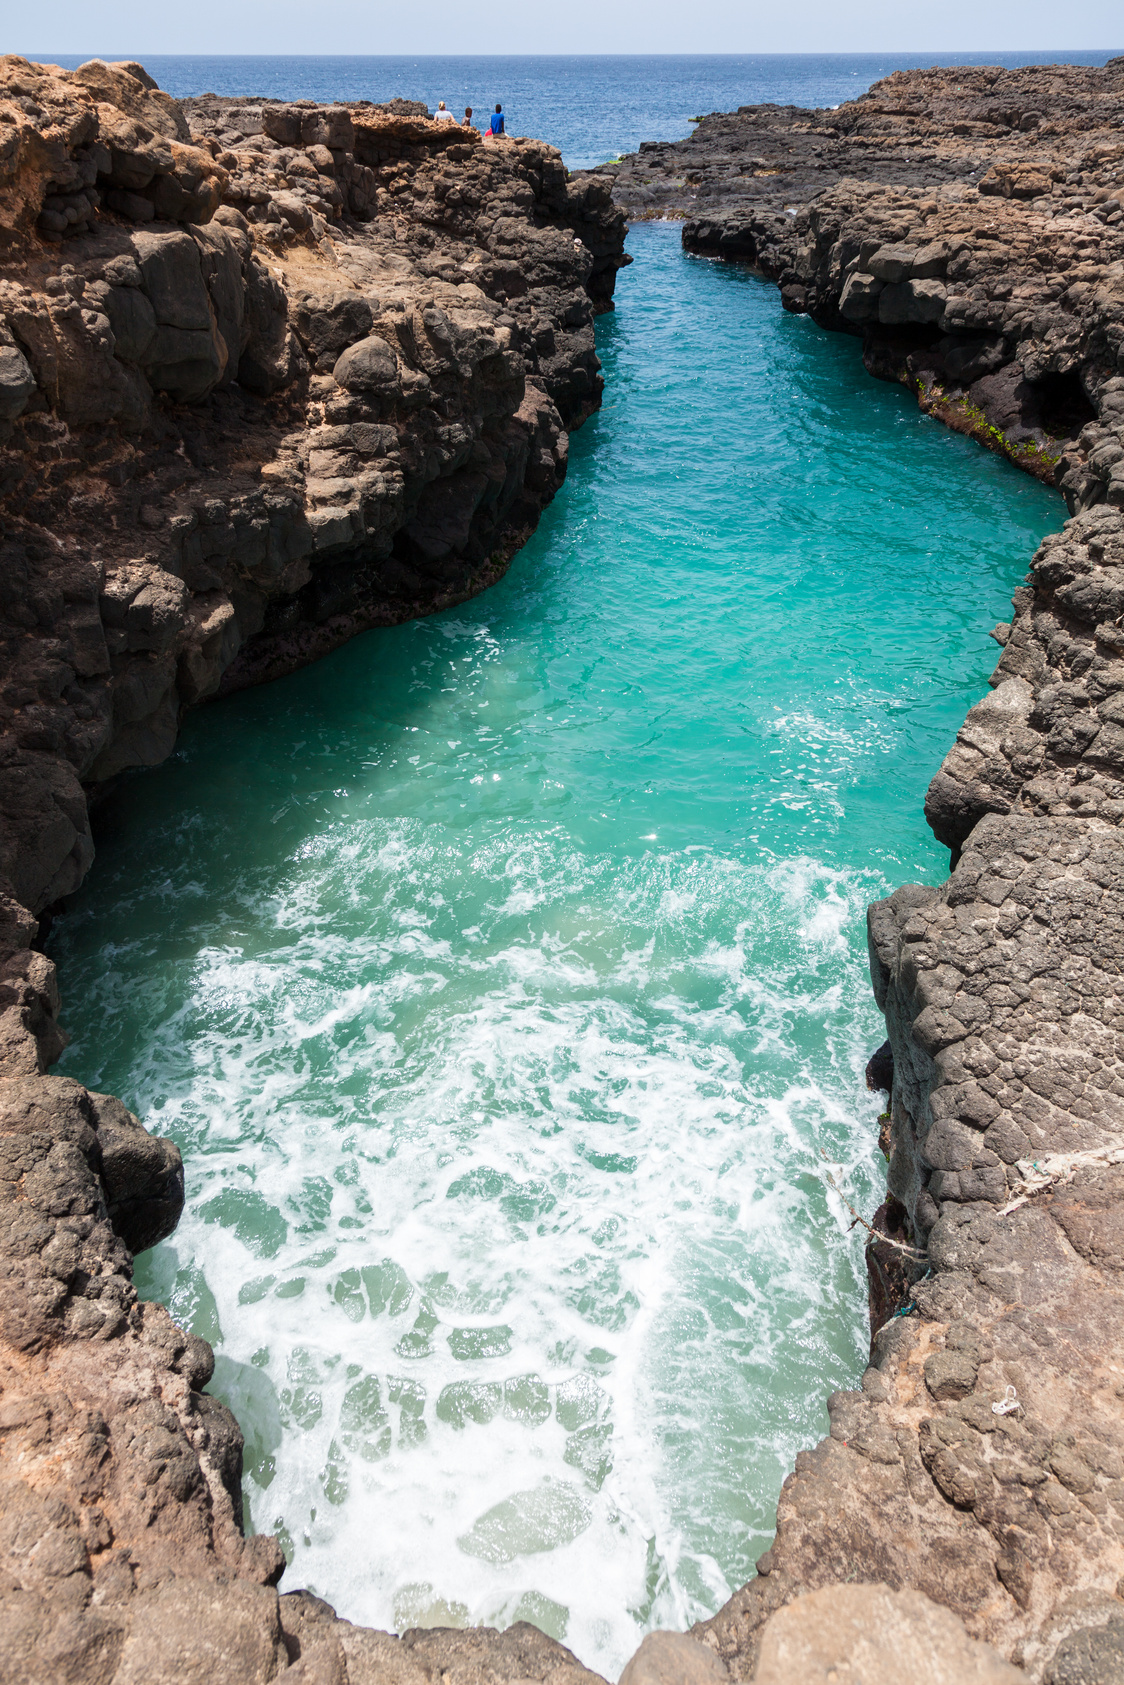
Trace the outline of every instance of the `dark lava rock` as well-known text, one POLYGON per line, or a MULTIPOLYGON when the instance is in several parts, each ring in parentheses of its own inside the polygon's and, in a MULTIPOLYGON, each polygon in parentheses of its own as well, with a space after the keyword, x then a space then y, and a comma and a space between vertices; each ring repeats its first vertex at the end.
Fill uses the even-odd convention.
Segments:
POLYGON ((485 146, 475 132, 432 124, 418 102, 335 107, 207 97, 181 107, 136 65, 92 64, 72 73, 0 59, 0 236, 0 1586, 4 1678, 89 1685, 294 1682, 535 1680, 593 1685, 567 1650, 532 1629, 398 1639, 352 1627, 315 1599, 277 1596, 285 1559, 276 1539, 243 1536, 241 1430, 222 1402, 204 1392, 215 1367, 210 1347, 135 1294, 131 1256, 172 1233, 183 1205, 183 1166, 175 1144, 151 1136, 121 1101, 44 1073, 64 1047, 54 966, 36 947, 37 918, 78 886, 93 857, 86 798, 124 771, 169 755, 184 711, 216 693, 299 666, 360 630, 460 601, 498 578, 564 477, 568 436, 601 402, 592 318, 610 305, 625 227, 603 180, 567 175, 555 150, 530 140, 485 146))

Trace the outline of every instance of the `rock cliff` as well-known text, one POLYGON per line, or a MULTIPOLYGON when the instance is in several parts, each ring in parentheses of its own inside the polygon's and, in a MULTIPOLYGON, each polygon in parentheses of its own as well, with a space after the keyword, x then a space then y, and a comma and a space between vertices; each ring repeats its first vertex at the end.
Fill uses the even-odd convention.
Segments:
POLYGON ((752 1581, 695 1633, 738 1679, 770 1677, 781 1615, 855 1579, 929 1596, 1036 1681, 1111 1683, 1124 1675, 1124 688, 1124 59, 1102 68, 964 69, 898 73, 833 112, 755 107, 704 120, 690 139, 609 166, 619 200, 640 214, 679 214, 688 250, 748 262, 779 285, 785 308, 861 337, 868 370, 910 387, 925 410, 1063 491, 1073 518, 1043 543, 996 639, 1003 649, 988 696, 973 709, 927 793, 926 816, 952 854, 953 874, 941 888, 907 885, 869 911, 872 978, 890 1038, 870 1077, 892 1089, 885 1133, 889 1189, 871 1249, 872 1359, 859 1390, 830 1398, 831 1437, 799 1457, 781 1495, 776 1539, 752 1581))
POLYGON ((966 68, 895 73, 856 101, 822 112, 767 106, 705 118, 685 142, 645 146, 634 156, 604 167, 618 201, 634 215, 679 217, 687 250, 750 263, 780 286, 784 307, 862 337, 869 372, 907 385, 927 411, 1066 492, 1075 508, 1124 491, 1108 492, 1114 451, 1103 447, 1124 416, 1106 387, 1119 373, 1124 311, 1124 58, 1098 69, 1057 66, 1018 71, 966 68))
MULTIPOLYGON (((36 946, 37 918, 78 883, 92 859, 86 797, 109 778, 167 755, 186 706, 301 664, 361 628, 450 604, 496 578, 564 474, 566 435, 600 399, 591 315, 609 305, 624 234, 606 174, 568 179, 555 152, 532 141, 488 145, 410 105, 330 107, 245 100, 170 101, 135 64, 67 72, 0 60, 0 637, 0 969, 0 1680, 126 1685, 147 1681, 594 1685, 571 1654, 533 1630, 388 1635, 350 1626, 310 1594, 276 1592, 284 1561, 273 1539, 242 1536, 238 1425, 206 1391, 212 1353, 134 1292, 130 1256, 172 1230, 182 1201, 182 1164, 116 1100, 45 1073, 62 1046, 54 970, 36 946)), ((893 77, 834 113, 765 108, 705 120, 692 140, 610 167, 619 202, 638 214, 683 213, 689 248, 751 262, 779 284, 785 307, 861 337, 871 373, 905 382, 933 414, 1064 490, 1074 518, 1043 545, 1016 600, 991 694, 973 712, 932 785, 927 810, 956 867, 941 889, 909 885, 870 911, 872 974, 891 1037, 871 1076, 891 1083, 888 1190, 871 1251, 873 1356, 860 1390, 830 1399, 831 1437, 796 1461, 758 1577, 693 1634, 649 1637, 629 1666, 625 1685, 721 1685, 722 1680, 1015 1680, 1108 1685, 1124 1672, 1124 1274, 1121 1008, 1124 776, 1124 400, 1123 65, 1100 70, 940 71, 893 77)))
POLYGON ((80 882, 93 856, 86 798, 128 768, 156 764, 170 752, 184 710, 213 695, 295 667, 359 631, 460 601, 498 577, 565 476, 567 437, 601 402, 592 317, 610 305, 625 227, 604 180, 568 176, 556 151, 531 140, 486 144, 475 131, 430 123, 423 107, 169 99, 138 65, 92 63, 70 73, 9 57, 0 61, 0 1278, 0 1680, 29 1682, 351 1681, 589 1680, 567 1651, 530 1628, 396 1639, 350 1627, 314 1598, 275 1590, 285 1562, 274 1539, 242 1536, 241 1434, 229 1411, 203 1391, 214 1369, 210 1348, 135 1295, 131 1255, 172 1232, 183 1203, 183 1167, 173 1144, 151 1138, 118 1100, 45 1073, 62 1048, 54 968, 36 946, 38 918, 80 882))

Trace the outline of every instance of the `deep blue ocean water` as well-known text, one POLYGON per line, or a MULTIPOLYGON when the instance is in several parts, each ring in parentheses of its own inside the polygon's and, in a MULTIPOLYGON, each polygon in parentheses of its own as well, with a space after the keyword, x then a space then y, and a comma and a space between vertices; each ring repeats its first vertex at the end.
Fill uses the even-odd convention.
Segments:
MULTIPOLYGON (((882 76, 918 65, 988 63, 1009 66, 1047 62, 1104 63, 1114 52, 1052 52, 986 54, 806 54, 792 55, 512 56, 290 57, 146 56, 146 68, 168 92, 181 97, 203 93, 264 95, 285 99, 382 101, 397 96, 425 100, 432 111, 441 99, 458 114, 471 104, 478 118, 502 101, 512 135, 531 135, 557 145, 570 168, 587 168, 637 148, 641 140, 678 139, 689 133, 691 117, 766 101, 830 107, 859 95, 882 76)), ((71 69, 90 56, 43 53, 30 55, 71 69)), ((108 59, 136 56, 120 48, 99 55, 108 59)))
POLYGON ((1064 517, 1058 496, 920 414, 908 393, 867 377, 856 341, 782 312, 776 292, 745 271, 685 255, 673 227, 635 228, 614 314, 597 323, 607 402, 572 442, 569 480, 503 582, 455 611, 362 637, 306 671, 191 715, 172 761, 123 785, 99 815, 99 861, 52 937, 72 1040, 60 1069, 124 1098, 185 1152, 188 1206, 176 1236, 140 1260, 137 1283, 217 1346, 215 1384, 245 1428, 248 1517, 289 1541, 292 1585, 310 1584, 349 1617, 384 1626, 534 1620, 612 1678, 648 1626, 686 1627, 746 1579, 772 1531, 778 1490, 798 1451, 826 1431, 825 1394, 859 1379, 868 1353, 861 1237, 823 1177, 828 1164, 868 1215, 885 1185, 863 1063, 884 1032, 869 989, 865 904, 908 879, 940 881, 948 862, 922 821, 923 790, 998 654, 989 636, 1041 535, 1064 517))

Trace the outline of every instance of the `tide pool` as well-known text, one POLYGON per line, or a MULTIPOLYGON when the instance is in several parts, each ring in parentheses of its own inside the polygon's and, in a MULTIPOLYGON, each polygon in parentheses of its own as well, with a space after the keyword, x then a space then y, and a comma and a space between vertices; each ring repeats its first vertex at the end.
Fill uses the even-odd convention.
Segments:
POLYGON ((885 1186, 864 1062, 884 1035, 866 974, 864 907, 902 881, 941 881, 948 864, 921 817, 925 787, 998 654, 989 637, 1041 536, 1065 516, 1060 498, 921 415, 909 395, 865 375, 857 342, 781 312, 776 291, 745 272, 682 254, 674 227, 634 229, 615 313, 598 324, 607 404, 572 441, 569 481, 502 583, 454 612, 362 637, 309 670, 192 715, 169 764, 125 782, 99 812, 99 861, 52 937, 72 1043, 58 1069, 122 1098, 184 1151, 189 1202, 177 1234, 138 1262, 138 1286, 217 1347, 215 1383, 245 1429, 248 1526, 281 1533, 293 1560, 284 1586, 310 1585, 349 1618, 385 1627, 532 1620, 612 1677, 649 1626, 681 1627, 720 1606, 770 1540, 779 1488, 799 1449, 826 1432, 825 1394, 859 1378, 868 1352, 861 1234, 824 1179, 829 1168, 868 1216, 885 1186))

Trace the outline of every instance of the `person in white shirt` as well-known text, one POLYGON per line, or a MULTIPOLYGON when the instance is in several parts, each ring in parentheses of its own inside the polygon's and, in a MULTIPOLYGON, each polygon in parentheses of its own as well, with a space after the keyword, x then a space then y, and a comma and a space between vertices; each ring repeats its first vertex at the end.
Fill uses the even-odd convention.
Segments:
POLYGON ((445 101, 440 101, 434 117, 434 121, 441 122, 451 122, 455 121, 452 112, 446 109, 445 101))

